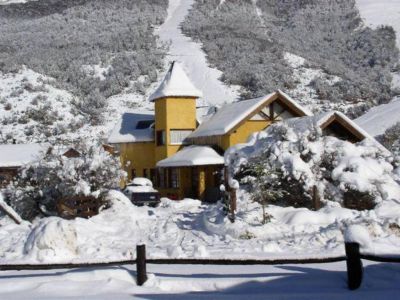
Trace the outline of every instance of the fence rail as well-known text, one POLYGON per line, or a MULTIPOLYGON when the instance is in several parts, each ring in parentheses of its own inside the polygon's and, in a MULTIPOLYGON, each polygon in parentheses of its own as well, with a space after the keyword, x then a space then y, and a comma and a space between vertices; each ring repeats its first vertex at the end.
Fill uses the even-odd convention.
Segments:
POLYGON ((107 267, 112 266, 132 265, 136 264, 136 277, 138 285, 143 285, 147 280, 147 264, 164 264, 197 265, 271 265, 294 264, 316 264, 346 261, 348 282, 348 289, 353 290, 358 289, 362 283, 363 273, 362 259, 371 261, 389 263, 400 263, 400 256, 393 257, 385 256, 377 256, 369 254, 361 254, 359 248, 359 244, 355 243, 345 243, 346 256, 342 256, 322 258, 290 259, 266 259, 262 260, 254 259, 247 259, 243 260, 237 259, 146 259, 146 250, 145 245, 138 245, 136 249, 137 259, 107 262, 87 263, 51 264, 10 264, 0 265, 0 271, 42 270, 62 269, 83 268, 107 267))

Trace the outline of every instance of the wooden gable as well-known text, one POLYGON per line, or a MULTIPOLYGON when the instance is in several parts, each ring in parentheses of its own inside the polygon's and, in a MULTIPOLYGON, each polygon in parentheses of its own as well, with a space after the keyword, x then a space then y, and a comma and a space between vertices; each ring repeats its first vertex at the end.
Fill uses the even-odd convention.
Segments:
POLYGON ((324 135, 334 136, 334 137, 354 143, 362 141, 365 137, 364 135, 351 125, 351 124, 335 113, 327 120, 322 124, 320 126, 324 135))
POLYGON ((272 123, 290 118, 307 116, 305 112, 295 105, 281 93, 277 92, 273 96, 263 103, 229 131, 228 134, 234 132, 246 122, 249 121, 267 121, 270 123, 272 123))

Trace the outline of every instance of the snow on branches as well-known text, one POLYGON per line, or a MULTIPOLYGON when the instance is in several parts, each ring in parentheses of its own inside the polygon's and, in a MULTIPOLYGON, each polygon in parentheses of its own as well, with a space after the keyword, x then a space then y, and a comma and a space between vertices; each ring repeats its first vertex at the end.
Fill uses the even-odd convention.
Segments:
POLYGON ((270 202, 296 206, 311 206, 312 192, 314 185, 317 189, 322 201, 335 201, 347 206, 360 209, 370 208, 383 200, 400 199, 400 186, 395 182, 394 160, 371 142, 367 140, 355 144, 330 136, 324 136, 319 128, 311 128, 303 132, 294 131, 285 123, 271 125, 267 130, 252 136, 247 144, 231 148, 227 152, 225 159, 232 176, 242 181, 242 186, 246 186, 255 197, 266 188, 274 192, 274 197, 268 197, 270 202))
POLYGON ((100 143, 85 142, 81 141, 72 147, 80 154, 76 157, 67 157, 63 155, 65 147, 59 145, 52 147, 38 159, 22 167, 19 175, 6 189, 7 200, 16 211, 25 219, 31 219, 42 213, 49 215, 55 214, 56 203, 59 199, 76 195, 92 195, 101 200, 105 192, 110 189, 118 187, 121 179, 125 176, 125 172, 121 170, 119 159, 104 150, 100 143))

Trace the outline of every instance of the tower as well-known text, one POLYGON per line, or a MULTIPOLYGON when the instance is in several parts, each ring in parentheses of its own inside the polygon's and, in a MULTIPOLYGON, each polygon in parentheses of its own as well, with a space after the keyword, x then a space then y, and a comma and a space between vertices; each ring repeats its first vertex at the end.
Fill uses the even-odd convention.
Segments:
POLYGON ((178 63, 173 62, 170 67, 162 82, 155 92, 150 96, 149 100, 155 103, 155 158, 156 162, 168 157, 174 154, 185 144, 187 136, 196 129, 196 99, 202 97, 202 93, 194 86, 182 68, 178 63))

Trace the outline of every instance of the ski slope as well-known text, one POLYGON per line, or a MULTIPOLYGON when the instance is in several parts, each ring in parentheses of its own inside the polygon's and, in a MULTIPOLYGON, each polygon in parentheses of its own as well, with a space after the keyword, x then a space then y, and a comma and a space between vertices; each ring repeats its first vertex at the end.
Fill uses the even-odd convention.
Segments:
POLYGON ((180 25, 184 20, 195 0, 169 0, 168 15, 164 23, 158 28, 157 32, 162 42, 170 44, 169 55, 168 57, 169 61, 175 60, 180 62, 194 85, 203 92, 203 100, 207 103, 215 105, 233 101, 238 98, 238 87, 228 87, 219 80, 222 72, 209 66, 205 54, 201 48, 201 44, 194 42, 188 37, 184 36, 181 30, 180 25))

